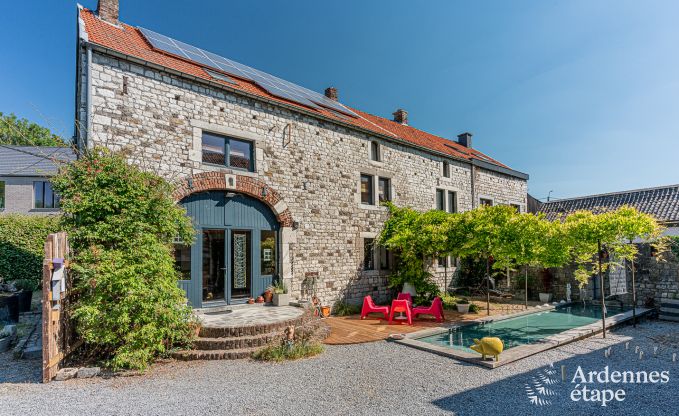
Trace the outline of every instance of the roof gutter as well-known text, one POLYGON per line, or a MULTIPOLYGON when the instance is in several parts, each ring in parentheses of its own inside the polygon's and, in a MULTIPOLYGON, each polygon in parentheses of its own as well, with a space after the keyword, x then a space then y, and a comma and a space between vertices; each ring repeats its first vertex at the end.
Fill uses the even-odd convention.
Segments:
POLYGON ((381 138, 386 141, 394 142, 404 146, 421 150, 427 153, 473 165, 492 171, 515 177, 519 179, 527 180, 529 175, 524 173, 476 159, 469 160, 457 157, 422 146, 419 146, 411 142, 392 136, 379 133, 339 120, 334 119, 301 107, 274 100, 225 85, 189 74, 130 55, 117 51, 102 45, 87 41, 86 43, 91 46, 91 50, 95 50, 152 68, 166 72, 239 95, 268 103, 274 105, 284 107, 294 112, 300 113, 329 122, 343 126, 350 129, 381 138))

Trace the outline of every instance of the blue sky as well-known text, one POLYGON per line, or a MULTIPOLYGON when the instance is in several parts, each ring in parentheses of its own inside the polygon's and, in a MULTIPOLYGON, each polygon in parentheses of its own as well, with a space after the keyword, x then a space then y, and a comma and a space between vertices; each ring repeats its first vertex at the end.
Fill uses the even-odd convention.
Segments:
MULTIPOLYGON (((129 24, 142 26, 223 55, 320 92, 329 85, 338 87, 341 102, 387 118, 399 106, 409 111, 410 125, 451 139, 465 130, 474 132, 474 146, 511 167, 530 174, 529 192, 537 197, 565 197, 679 183, 679 24, 679 1, 431 1, 419 3, 404 1, 200 1, 161 0, 121 1, 121 20, 129 24)), ((73 132, 76 3, 69 0, 5 2, 0 19, 0 81, 0 110, 38 122, 69 138, 73 132)), ((82 1, 86 7, 96 8, 96 0, 82 1)))

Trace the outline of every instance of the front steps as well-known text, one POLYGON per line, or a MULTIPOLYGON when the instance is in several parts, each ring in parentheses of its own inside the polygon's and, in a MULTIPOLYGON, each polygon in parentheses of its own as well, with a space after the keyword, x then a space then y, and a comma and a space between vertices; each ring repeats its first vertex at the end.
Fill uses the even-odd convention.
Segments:
POLYGON ((308 312, 298 317, 270 323, 239 326, 220 326, 206 325, 201 328, 198 338, 194 342, 193 349, 173 352, 172 357, 179 360, 225 360, 249 358, 254 352, 264 347, 280 343, 284 336, 285 329, 289 326, 301 327, 310 320, 308 312))

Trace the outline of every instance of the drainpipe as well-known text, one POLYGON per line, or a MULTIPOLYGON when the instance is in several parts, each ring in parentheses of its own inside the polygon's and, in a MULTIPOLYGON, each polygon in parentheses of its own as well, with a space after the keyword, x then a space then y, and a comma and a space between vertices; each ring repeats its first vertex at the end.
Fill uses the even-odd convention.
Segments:
POLYGON ((87 99, 86 108, 86 121, 85 144, 86 148, 90 146, 90 136, 92 121, 92 115, 91 111, 92 105, 92 93, 91 82, 92 60, 92 50, 88 43, 87 48, 87 69, 86 80, 87 86, 86 101, 87 99))
POLYGON ((473 210, 476 206, 475 191, 475 178, 476 168, 474 164, 470 164, 471 168, 471 194, 472 202, 471 207, 473 210))

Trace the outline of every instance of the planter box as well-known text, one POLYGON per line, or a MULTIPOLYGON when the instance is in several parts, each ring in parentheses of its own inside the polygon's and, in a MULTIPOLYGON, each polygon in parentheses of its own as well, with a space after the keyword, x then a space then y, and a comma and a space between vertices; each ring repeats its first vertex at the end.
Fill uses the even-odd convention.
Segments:
POLYGON ((290 299, 290 294, 280 294, 274 293, 273 296, 273 304, 276 306, 285 306, 289 305, 290 299))
POLYGON ((460 313, 468 313, 469 311, 470 304, 456 304, 457 310, 460 313))
POLYGON ((540 302, 544 303, 548 303, 551 301, 552 295, 551 293, 539 293, 539 298, 540 302))

